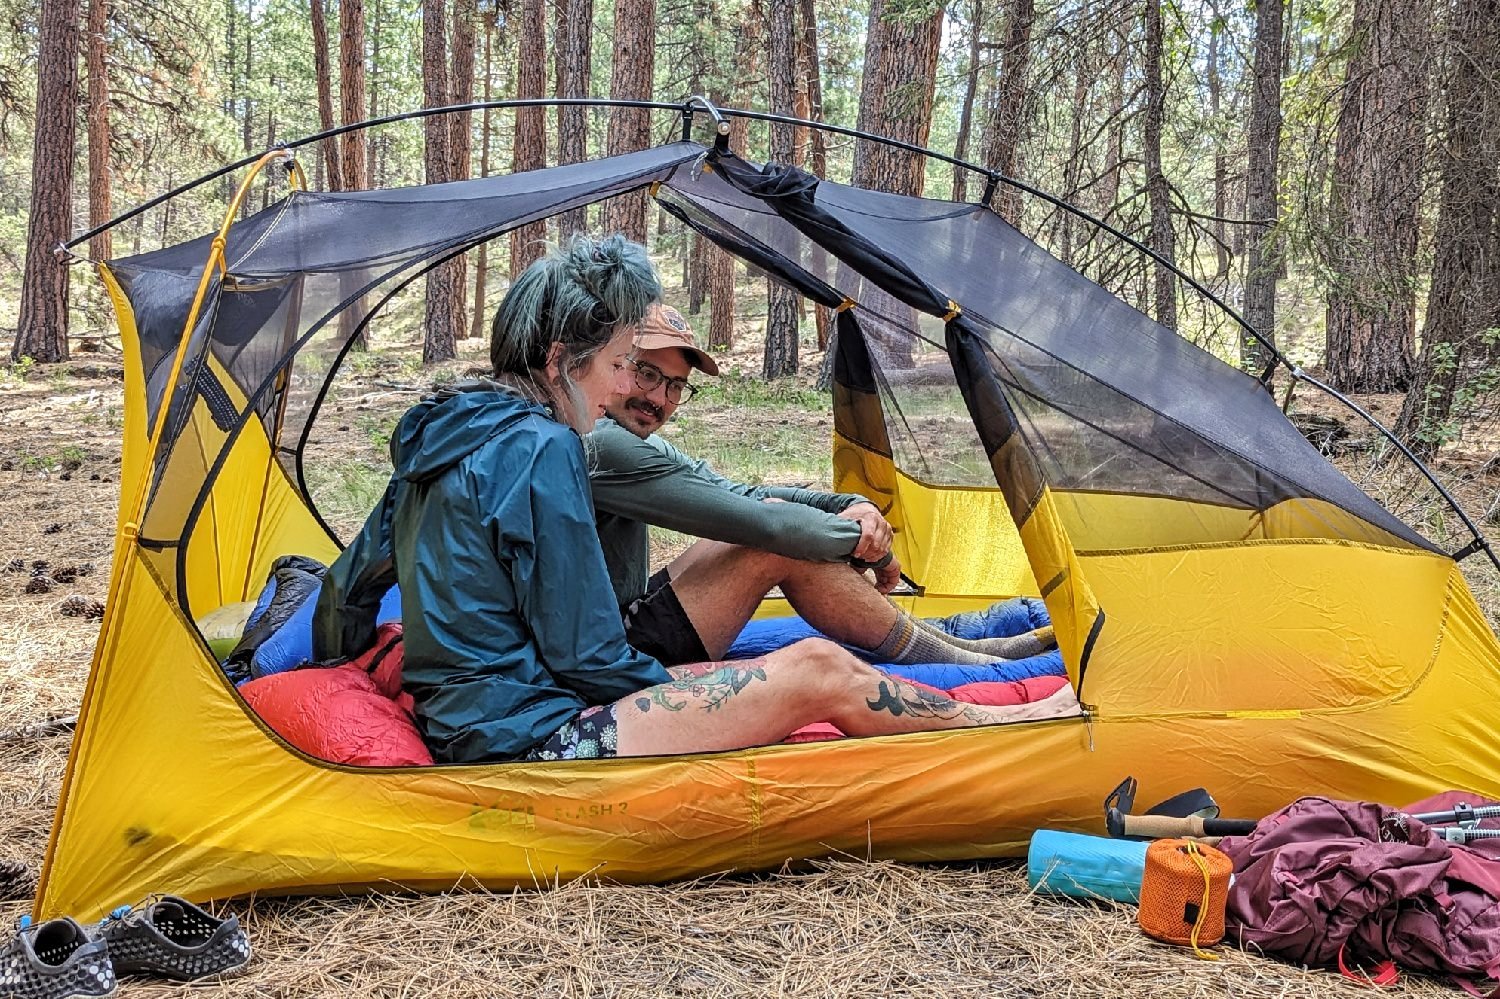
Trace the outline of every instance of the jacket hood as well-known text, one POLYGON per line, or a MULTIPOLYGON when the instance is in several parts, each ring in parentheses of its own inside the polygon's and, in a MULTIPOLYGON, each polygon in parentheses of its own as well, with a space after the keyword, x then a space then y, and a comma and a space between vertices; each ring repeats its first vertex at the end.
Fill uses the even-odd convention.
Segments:
POLYGON ((526 398, 508 386, 485 379, 454 383, 439 390, 435 395, 422 400, 401 418, 391 439, 391 456, 396 474, 405 481, 420 482, 438 477, 482 446, 493 437, 518 422, 534 415, 550 417, 550 408, 526 398))

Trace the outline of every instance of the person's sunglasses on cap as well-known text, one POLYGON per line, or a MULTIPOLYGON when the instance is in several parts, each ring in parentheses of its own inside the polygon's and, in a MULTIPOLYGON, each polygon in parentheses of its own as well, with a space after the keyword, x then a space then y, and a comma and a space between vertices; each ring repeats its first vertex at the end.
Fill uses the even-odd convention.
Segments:
POLYGON ((636 386, 645 391, 650 392, 660 385, 665 385, 664 395, 669 402, 679 405, 691 399, 698 389, 684 377, 668 377, 656 366, 646 361, 634 358, 627 358, 635 372, 636 386))

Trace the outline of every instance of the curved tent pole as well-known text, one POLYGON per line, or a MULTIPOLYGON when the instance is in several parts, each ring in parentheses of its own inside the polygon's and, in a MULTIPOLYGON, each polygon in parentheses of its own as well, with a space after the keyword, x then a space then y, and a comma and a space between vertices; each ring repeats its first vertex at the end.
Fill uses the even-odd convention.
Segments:
MULTIPOLYGON (((711 117, 715 126, 715 150, 726 154, 730 123, 725 116, 812 128, 897 148, 981 174, 988 179, 982 202, 987 208, 998 182, 1041 199, 1112 235, 1171 271, 1214 304, 1271 352, 1272 357, 1290 369, 1294 367, 1268 340, 1229 305, 1175 265, 1130 236, 1084 210, 1031 185, 983 166, 919 145, 852 128, 790 116, 728 108, 719 108, 702 95, 692 95, 681 103, 595 98, 547 98, 480 102, 421 109, 340 126, 279 145, 278 150, 290 150, 348 133, 400 121, 475 110, 573 106, 635 108, 679 111, 683 120, 683 141, 691 141, 692 121, 700 109, 711 117)), ((65 251, 176 196, 256 161, 258 157, 251 155, 191 181, 118 216, 61 245, 60 249, 65 251)))

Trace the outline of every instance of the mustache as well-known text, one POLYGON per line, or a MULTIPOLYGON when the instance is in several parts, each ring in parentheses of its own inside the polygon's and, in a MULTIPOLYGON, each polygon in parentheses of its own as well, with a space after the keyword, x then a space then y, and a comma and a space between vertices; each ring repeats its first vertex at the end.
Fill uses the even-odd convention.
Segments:
POLYGON ((663 418, 663 412, 661 408, 647 400, 639 399, 634 399, 629 402, 629 407, 638 409, 646 412, 654 418, 659 420, 663 418))

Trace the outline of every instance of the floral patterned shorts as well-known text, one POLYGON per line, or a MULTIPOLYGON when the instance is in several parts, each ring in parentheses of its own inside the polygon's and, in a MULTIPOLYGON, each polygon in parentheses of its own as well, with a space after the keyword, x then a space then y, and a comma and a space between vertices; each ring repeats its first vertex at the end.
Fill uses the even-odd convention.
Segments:
POLYGON ((610 758, 616 756, 618 728, 613 703, 587 708, 564 724, 545 741, 520 756, 516 760, 527 762, 578 759, 610 758))

